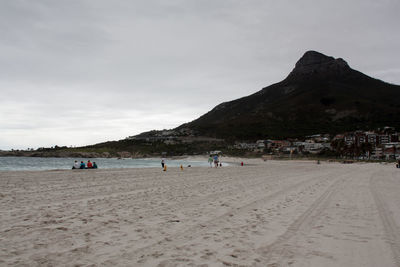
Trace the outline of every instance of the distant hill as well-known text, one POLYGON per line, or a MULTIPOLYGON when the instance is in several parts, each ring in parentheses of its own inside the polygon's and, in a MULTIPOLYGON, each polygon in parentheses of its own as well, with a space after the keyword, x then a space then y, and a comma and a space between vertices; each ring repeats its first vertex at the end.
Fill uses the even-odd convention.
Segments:
POLYGON ((330 57, 315 51, 308 51, 299 60, 290 74, 283 81, 269 86, 251 95, 229 102, 224 102, 194 121, 181 125, 172 131, 191 133, 197 136, 205 136, 230 140, 253 140, 263 138, 278 138, 299 137, 319 133, 328 133, 332 134, 360 129, 372 129, 389 125, 400 129, 400 86, 386 83, 368 76, 351 68, 343 59, 330 57))

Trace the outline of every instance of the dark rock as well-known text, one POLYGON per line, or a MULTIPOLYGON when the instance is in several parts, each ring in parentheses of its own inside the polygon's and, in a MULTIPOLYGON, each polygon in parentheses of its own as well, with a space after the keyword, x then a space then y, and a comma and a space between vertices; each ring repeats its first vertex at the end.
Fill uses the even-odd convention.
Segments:
POLYGON ((330 78, 334 78, 349 72, 352 70, 348 65, 347 62, 340 58, 336 59, 332 57, 327 56, 315 51, 309 51, 304 54, 296 64, 294 69, 289 75, 287 79, 294 81, 297 80, 308 79, 313 78, 311 79, 321 78, 325 79, 330 78))

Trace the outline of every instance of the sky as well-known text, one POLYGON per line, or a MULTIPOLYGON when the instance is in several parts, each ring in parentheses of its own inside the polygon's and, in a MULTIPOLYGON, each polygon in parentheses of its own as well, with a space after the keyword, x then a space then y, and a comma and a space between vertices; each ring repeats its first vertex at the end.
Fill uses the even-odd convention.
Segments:
POLYGON ((173 128, 197 118, 219 104, 254 93, 269 85, 283 80, 294 67, 297 60, 308 50, 315 50, 330 56, 344 58, 352 68, 389 83, 400 84, 400 0, 329 0, 300 0, 296 1, 282 0, 145 0, 56 0, 0 0, 0 149, 4 150, 59 146, 79 146, 120 139, 154 129, 159 130, 173 128))

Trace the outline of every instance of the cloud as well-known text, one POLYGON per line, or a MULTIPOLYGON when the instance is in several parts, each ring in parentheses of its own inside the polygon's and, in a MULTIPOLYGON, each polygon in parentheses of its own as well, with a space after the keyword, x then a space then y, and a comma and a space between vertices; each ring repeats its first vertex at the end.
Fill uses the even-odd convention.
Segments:
POLYGON ((220 103, 238 98, 255 92, 266 86, 284 79, 304 52, 311 49, 345 59, 352 67, 372 76, 394 83, 400 83, 398 73, 385 70, 398 69, 400 38, 398 32, 400 2, 391 0, 379 1, 314 1, 308 0, 294 1, 210 1, 179 0, 123 1, 88 0, 84 1, 15 0, 1 2, 0 7, 0 112, 0 148, 36 147, 58 144, 84 145, 114 139, 119 139, 148 130, 174 127, 198 117, 220 103))

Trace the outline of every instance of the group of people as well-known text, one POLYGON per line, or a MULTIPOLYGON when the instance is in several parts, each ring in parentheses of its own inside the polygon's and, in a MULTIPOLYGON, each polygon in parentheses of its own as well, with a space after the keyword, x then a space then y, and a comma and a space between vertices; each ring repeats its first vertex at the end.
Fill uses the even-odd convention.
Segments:
POLYGON ((73 163, 72 169, 97 169, 98 167, 96 163, 97 162, 93 162, 93 164, 89 159, 86 165, 82 160, 80 163, 76 160, 75 159, 74 165, 73 163))
POLYGON ((212 167, 213 163, 216 168, 219 166, 222 167, 222 164, 219 160, 219 159, 218 155, 213 155, 215 156, 210 155, 208 161, 208 162, 210 165, 210 167, 212 167))
MULTIPOLYGON (((163 170, 163 171, 167 171, 167 168, 166 161, 165 157, 162 157, 161 162, 161 166, 163 170)), ((182 163, 180 166, 181 171, 185 170, 184 169, 182 163)), ((192 165, 188 165, 186 166, 190 168, 191 166, 192 165)))

